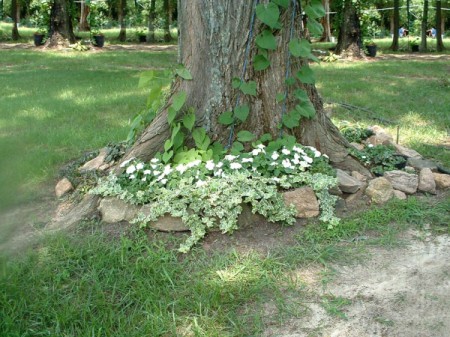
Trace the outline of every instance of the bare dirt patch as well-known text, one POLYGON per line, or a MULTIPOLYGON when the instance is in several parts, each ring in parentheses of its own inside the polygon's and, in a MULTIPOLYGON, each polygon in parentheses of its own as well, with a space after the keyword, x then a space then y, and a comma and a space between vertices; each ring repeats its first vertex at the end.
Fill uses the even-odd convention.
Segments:
MULTIPOLYGON (((327 336, 340 337, 389 337, 393 336, 404 337, 450 337, 450 239, 448 235, 435 236, 428 230, 424 231, 409 231, 404 235, 404 247, 393 249, 374 247, 369 250, 370 256, 364 262, 353 265, 334 264, 330 268, 334 274, 331 282, 322 287, 320 281, 323 277, 323 269, 313 269, 304 282, 315 296, 315 300, 305 305, 307 309, 302 317, 288 320, 281 325, 269 326, 262 336, 293 337, 327 336), (324 299, 328 298, 337 299, 336 303, 343 303, 342 307, 332 307, 324 305, 324 299)), ((301 270, 298 275, 305 274, 305 270, 301 270)))

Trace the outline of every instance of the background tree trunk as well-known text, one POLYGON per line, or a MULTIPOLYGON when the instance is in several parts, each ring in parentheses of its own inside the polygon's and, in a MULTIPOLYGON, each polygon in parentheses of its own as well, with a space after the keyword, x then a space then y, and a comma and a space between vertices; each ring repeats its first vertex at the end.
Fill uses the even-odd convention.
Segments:
POLYGON ((170 11, 169 0, 164 0, 163 4, 164 24, 164 28, 163 26, 164 32, 164 41, 166 42, 170 42, 172 39, 170 32, 170 24, 171 18, 170 20, 171 13, 170 11))
POLYGON ((338 38, 338 42, 336 48, 336 54, 340 55, 344 57, 365 58, 364 52, 362 48, 362 34, 357 9, 355 5, 352 0, 344 0, 343 16, 342 21, 340 25, 340 29, 338 38))
POLYGON ((320 41, 325 42, 330 42, 331 35, 331 31, 330 14, 329 15, 330 9, 330 0, 323 0, 322 3, 324 7, 326 13, 322 20, 322 23, 324 30, 321 38, 320 41))
MULTIPOLYGON (((183 91, 187 94, 185 107, 194 109, 197 118, 196 124, 205 128, 212 140, 226 145, 230 132, 229 128, 218 123, 218 117, 223 112, 233 110, 237 99, 237 91, 232 88, 232 80, 236 77, 241 77, 246 56, 245 49, 250 36, 249 27, 253 11, 252 2, 243 3, 236 1, 217 0, 213 1, 180 1, 179 15, 180 39, 179 61, 189 70, 193 77, 192 81, 176 80, 172 88, 172 93, 183 91)), ((265 133, 270 133, 276 138, 280 132, 279 127, 284 103, 277 103, 276 95, 285 91, 286 58, 289 38, 289 29, 276 30, 278 46, 276 51, 269 53, 271 65, 267 70, 254 72, 251 61, 258 51, 253 37, 261 31, 262 26, 257 22, 251 43, 248 60, 250 64, 244 76, 244 80, 254 80, 257 84, 257 96, 241 96, 241 102, 250 105, 250 116, 245 123, 236 126, 235 134, 240 130, 248 130, 259 136, 265 133)), ((294 134, 301 144, 313 146, 328 155, 335 166, 355 170, 369 174, 360 164, 349 156, 347 149, 349 145, 323 111, 323 103, 314 85, 303 85, 298 83, 289 89, 286 111, 290 111, 295 105, 292 92, 300 87, 306 91, 317 112, 316 117, 302 121, 301 126, 293 130, 283 130, 287 134, 294 134)), ((122 159, 138 158, 150 160, 156 152, 162 150, 164 141, 169 137, 169 128, 167 122, 167 110, 163 109, 122 159)), ((289 70, 291 74, 295 74, 303 64, 299 59, 292 59, 289 70)), ((287 10, 281 18, 284 28, 290 25, 290 14, 287 10)), ((294 28, 296 37, 301 35, 301 20, 296 19, 294 28)), ((168 106, 172 102, 169 97, 168 106)))
POLYGON ((18 25, 19 19, 18 20, 19 13, 19 9, 18 0, 12 0, 11 3, 11 16, 13 19, 12 36, 12 40, 17 41, 20 37, 18 29, 18 25))
POLYGON ((421 42, 420 49, 423 53, 427 51, 427 40, 428 20, 428 13, 429 7, 428 0, 424 0, 423 11, 421 26, 421 42))
POLYGON ((70 6, 68 0, 54 0, 51 10, 50 21, 50 25, 49 38, 46 44, 48 48, 49 47, 65 46, 72 43, 75 43, 75 36, 73 32, 72 19, 70 13, 70 6))
POLYGON ((400 19, 400 0, 394 0, 394 4, 393 23, 393 40, 392 44, 390 48, 393 51, 398 51, 399 47, 399 39, 400 19))
POLYGON ((442 21, 442 3, 440 0, 436 0, 436 6, 435 4, 436 10, 436 36, 437 42, 436 40, 437 52, 441 52, 445 49, 442 38, 443 31, 442 26, 443 28, 442 21))
POLYGON ((79 26, 79 30, 82 31, 89 31, 90 29, 89 24, 87 20, 88 14, 89 16, 90 9, 89 5, 82 1, 81 4, 81 9, 79 26))
POLYGON ((151 0, 150 4, 148 20, 148 29, 147 42, 150 43, 154 43, 156 39, 155 38, 155 29, 156 9, 156 0, 151 0))
POLYGON ((126 0, 119 0, 118 3, 118 18, 120 26, 120 31, 118 36, 118 40, 122 42, 126 41, 126 31, 125 18, 126 4, 126 0))

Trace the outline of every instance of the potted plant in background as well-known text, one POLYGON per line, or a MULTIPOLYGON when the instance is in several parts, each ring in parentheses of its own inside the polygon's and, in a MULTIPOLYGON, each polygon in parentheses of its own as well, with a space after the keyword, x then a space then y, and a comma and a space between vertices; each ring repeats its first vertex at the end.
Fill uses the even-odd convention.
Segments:
POLYGON ((97 47, 102 48, 104 45, 105 37, 98 28, 91 28, 91 34, 93 42, 93 44, 97 47))
POLYGON ((137 27, 135 33, 137 38, 139 42, 143 43, 146 42, 146 37, 147 33, 145 28, 139 27, 137 27))
POLYGON ((374 40, 369 40, 366 44, 366 45, 368 56, 373 57, 375 57, 377 52, 377 45, 372 41, 374 40))
POLYGON ((419 52, 419 39, 417 38, 413 40, 411 40, 409 41, 409 45, 411 49, 412 52, 419 52))
POLYGON ((36 46, 40 46, 45 43, 44 42, 45 36, 46 38, 47 30, 44 28, 39 28, 34 34, 33 36, 34 40, 34 45, 36 46))

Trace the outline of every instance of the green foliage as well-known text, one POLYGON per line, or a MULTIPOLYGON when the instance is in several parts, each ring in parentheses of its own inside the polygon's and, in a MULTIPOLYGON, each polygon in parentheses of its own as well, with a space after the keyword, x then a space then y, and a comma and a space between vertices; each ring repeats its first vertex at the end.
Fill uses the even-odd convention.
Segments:
POLYGON ((340 130, 342 135, 350 142, 361 143, 375 133, 371 130, 366 128, 354 127, 346 127, 340 130))
POLYGON ((400 169, 404 167, 406 163, 405 157, 397 154, 395 148, 389 145, 378 145, 374 146, 370 144, 360 151, 355 149, 350 152, 357 158, 368 167, 369 167, 372 172, 377 175, 383 175, 384 172, 389 171, 400 169))
MULTIPOLYGON (((281 196, 278 192, 278 188, 287 189, 307 185, 311 186, 319 197, 322 213, 320 218, 332 228, 339 220, 333 215, 333 206, 336 198, 328 194, 328 189, 337 183, 327 157, 315 149, 296 144, 294 137, 279 140, 271 143, 271 150, 259 142, 251 152, 237 155, 228 155, 217 161, 209 159, 205 161, 204 154, 210 151, 209 158, 213 158, 213 150, 207 150, 210 141, 203 128, 198 128, 192 133, 198 148, 187 151, 183 162, 175 165, 166 164, 155 158, 148 163, 130 161, 121 163, 126 172, 118 176, 112 174, 106 179, 101 180, 98 186, 91 192, 105 196, 113 196, 134 204, 149 204, 150 213, 140 215, 135 221, 144 226, 166 214, 181 218, 185 224, 191 231, 191 236, 179 249, 185 253, 212 228, 217 226, 223 233, 230 233, 238 228, 238 217, 242 210, 242 204, 246 203, 252 205, 252 211, 263 215, 270 221, 291 224, 294 220, 294 212, 292 208, 285 205, 281 196)), ((241 131, 237 137, 243 141, 251 141, 255 136, 247 131, 241 131)))
POLYGON ((257 36, 255 40, 256 44, 261 48, 268 50, 276 50, 277 46, 277 44, 276 39, 271 30, 267 29, 265 29, 262 33, 257 36))

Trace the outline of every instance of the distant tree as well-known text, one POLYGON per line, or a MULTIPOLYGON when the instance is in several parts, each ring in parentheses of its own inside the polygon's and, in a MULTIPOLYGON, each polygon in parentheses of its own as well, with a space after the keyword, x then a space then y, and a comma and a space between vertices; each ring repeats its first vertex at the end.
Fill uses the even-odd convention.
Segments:
POLYGON ((49 38, 46 44, 49 48, 50 47, 64 46, 75 42, 75 36, 73 32, 72 18, 71 13, 69 0, 54 0, 51 8, 49 38))
POLYGON ((11 5, 11 16, 13 20, 12 35, 12 40, 18 40, 20 37, 18 29, 19 15, 19 7, 18 0, 12 0, 11 5))
POLYGON ((333 0, 322 0, 322 3, 324 7, 326 13, 322 20, 323 29, 323 33, 321 38, 320 41, 327 42, 329 42, 331 37, 331 31, 330 12, 330 2, 333 0))
POLYGON ((126 0, 118 0, 117 4, 118 12, 118 19, 120 27, 120 31, 119 33, 118 40, 122 42, 126 41, 126 26, 125 22, 126 6, 126 0))
POLYGON ((442 38, 443 31, 442 26, 442 21, 443 23, 442 16, 442 2, 441 0, 437 0, 435 1, 436 13, 436 34, 437 44, 436 42, 437 47, 437 51, 441 52, 445 49, 442 38))
POLYGON ((164 32, 164 37, 163 37, 165 42, 170 42, 172 39, 170 32, 170 21, 171 13, 170 9, 169 0, 163 0, 163 8, 164 24, 163 28, 164 32))
POLYGON ((150 43, 154 43, 156 39, 155 38, 155 30, 156 10, 156 0, 150 0, 150 6, 148 14, 148 27, 147 42, 150 43))
POLYGON ((336 48, 336 54, 346 57, 364 58, 365 56, 364 52, 362 49, 362 34, 358 12, 359 0, 356 4, 353 0, 343 0, 343 6, 337 45, 336 48))
POLYGON ((420 50, 424 52, 427 51, 427 39, 428 21, 428 17, 429 5, 428 0, 424 0, 423 7, 422 19, 421 24, 421 41, 420 50))
POLYGON ((390 49, 394 51, 398 51, 399 47, 399 39, 400 19, 400 0, 394 0, 394 4, 393 25, 393 40, 390 49))

